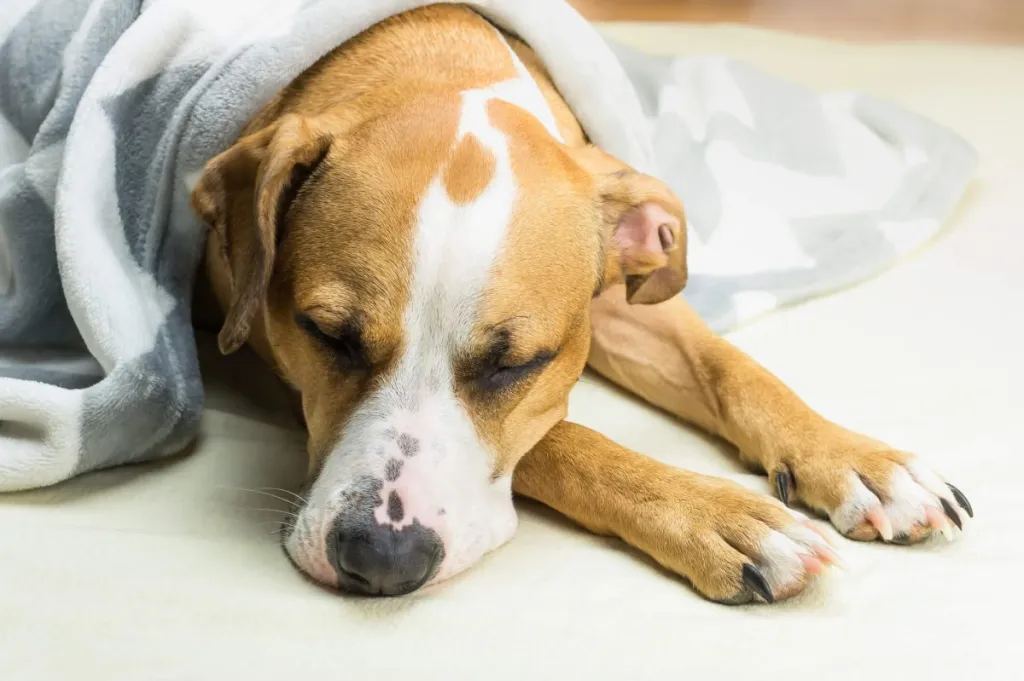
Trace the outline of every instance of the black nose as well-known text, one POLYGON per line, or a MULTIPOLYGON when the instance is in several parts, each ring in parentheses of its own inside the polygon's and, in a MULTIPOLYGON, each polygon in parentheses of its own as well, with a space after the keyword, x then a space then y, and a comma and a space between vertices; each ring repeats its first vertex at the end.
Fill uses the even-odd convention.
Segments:
POLYGON ((336 532, 334 546, 334 561, 342 588, 367 595, 400 595, 412 592, 421 587, 436 573, 444 554, 443 545, 436 533, 422 526, 416 521, 400 530, 371 521, 370 527, 353 528, 339 522, 336 532))

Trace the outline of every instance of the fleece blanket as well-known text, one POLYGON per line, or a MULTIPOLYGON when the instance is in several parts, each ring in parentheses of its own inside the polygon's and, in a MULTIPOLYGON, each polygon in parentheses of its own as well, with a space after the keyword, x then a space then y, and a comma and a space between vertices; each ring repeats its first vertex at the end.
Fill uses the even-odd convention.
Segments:
MULTIPOLYGON (((204 162, 228 146, 259 106, 322 55, 385 17, 428 3, 397 0, 5 0, 0 15, 0 491, 46 486, 87 471, 179 453, 196 435, 204 398, 190 319, 190 296, 205 231, 188 206, 189 192, 204 162)), ((641 170, 663 178, 680 194, 689 212, 691 278, 686 297, 718 332, 779 306, 843 287, 880 270, 936 233, 974 171, 974 153, 955 133, 890 104, 857 94, 820 95, 727 59, 659 59, 608 43, 568 5, 551 0, 475 0, 466 3, 533 46, 594 143, 641 170)))

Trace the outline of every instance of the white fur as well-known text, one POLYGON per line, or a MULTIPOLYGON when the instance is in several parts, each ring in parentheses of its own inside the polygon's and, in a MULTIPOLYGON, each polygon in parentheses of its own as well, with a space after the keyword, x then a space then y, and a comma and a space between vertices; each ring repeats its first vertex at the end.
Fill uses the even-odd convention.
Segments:
MULTIPOLYGON (((959 506, 949 488, 940 477, 918 459, 914 458, 907 465, 907 469, 915 481, 938 499, 946 499, 956 510, 959 506)), ((958 513, 963 521, 967 518, 966 512, 958 513)))
POLYGON ((336 515, 346 513, 342 500, 347 489, 366 475, 383 481, 382 504, 374 510, 375 521, 399 529, 415 521, 437 532, 444 544, 444 559, 434 581, 445 579, 469 567, 485 553, 510 540, 518 524, 511 498, 511 476, 492 477, 496 455, 481 439, 467 410, 454 393, 452 363, 455 353, 465 347, 479 315, 480 298, 503 246, 518 191, 505 136, 488 120, 487 105, 492 98, 510 101, 535 115, 557 137, 554 118, 541 93, 517 58, 518 78, 488 87, 463 92, 456 143, 471 134, 495 157, 494 175, 479 196, 469 204, 457 205, 446 195, 441 168, 421 199, 416 218, 411 293, 403 316, 404 352, 388 381, 355 410, 311 491, 308 505, 285 546, 302 567, 318 580, 335 584, 336 576, 324 553, 326 533, 336 515), (388 497, 394 491, 402 502, 403 516, 397 522, 388 517, 388 497), (416 441, 418 450, 413 456, 404 455, 396 439, 403 434, 416 441), (401 461, 402 470, 395 481, 385 479, 389 460, 401 461))
POLYGON ((565 142, 558 128, 555 117, 543 94, 526 67, 509 45, 505 43, 516 70, 517 77, 497 84, 492 88, 493 96, 513 103, 529 112, 538 119, 555 139, 560 142, 565 142))
POLYGON ((847 533, 863 522, 866 514, 870 509, 880 504, 879 499, 864 485, 859 476, 852 472, 848 476, 846 500, 830 514, 831 521, 840 532, 847 533))
POLYGON ((893 526, 893 530, 896 535, 909 533, 915 525, 926 524, 925 509, 929 506, 936 508, 940 507, 935 497, 913 480, 904 468, 898 467, 893 472, 888 485, 888 492, 891 497, 891 501, 885 505, 885 510, 893 526))
POLYGON ((791 592, 794 586, 805 579, 807 573, 802 557, 814 557, 820 560, 820 553, 824 552, 834 556, 827 543, 819 534, 807 526, 808 520, 803 514, 790 510, 795 522, 788 525, 781 531, 773 530, 761 541, 758 548, 759 556, 758 567, 774 594, 791 592))
POLYGON ((794 583, 803 579, 805 570, 800 554, 813 555, 812 551, 802 546, 782 532, 771 530, 767 537, 762 540, 759 548, 761 561, 759 568, 769 585, 773 593, 784 593, 794 583))
MULTIPOLYGON (((943 526, 937 529, 948 539, 954 539, 953 526, 945 517, 941 504, 942 499, 947 500, 954 509, 960 509, 948 488, 935 473, 917 459, 912 459, 905 467, 895 467, 882 493, 890 500, 884 504, 864 485, 855 473, 849 473, 848 489, 845 501, 832 512, 831 519, 837 528, 845 533, 866 521, 866 512, 875 507, 881 507, 891 527, 882 529, 883 539, 892 539, 883 535, 890 533, 897 536, 909 534, 916 525, 928 525, 927 513, 936 514, 944 519, 943 526)), ((961 510, 958 514, 962 522, 967 522, 967 514, 961 510)))

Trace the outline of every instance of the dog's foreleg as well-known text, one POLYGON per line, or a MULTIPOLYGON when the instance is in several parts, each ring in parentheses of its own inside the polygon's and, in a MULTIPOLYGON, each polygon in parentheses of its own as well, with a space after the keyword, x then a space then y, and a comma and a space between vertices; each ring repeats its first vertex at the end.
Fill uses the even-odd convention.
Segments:
POLYGON ((628 305, 621 287, 610 289, 592 303, 593 340, 588 364, 604 376, 653 404, 722 437, 736 445, 742 459, 768 473, 777 496, 787 504, 798 501, 828 516, 836 527, 850 538, 915 542, 939 530, 949 538, 973 512, 965 497, 916 457, 831 422, 811 409, 778 379, 739 349, 712 333, 681 297, 653 306, 628 305))
POLYGON ((714 600, 731 603, 748 602, 756 594, 768 601, 789 597, 798 591, 835 556, 824 541, 801 517, 770 497, 754 493, 735 483, 675 468, 622 447, 595 432, 575 424, 563 422, 555 426, 520 462, 513 476, 514 491, 548 505, 596 533, 616 536, 651 556, 663 566, 687 578, 701 594, 714 600))

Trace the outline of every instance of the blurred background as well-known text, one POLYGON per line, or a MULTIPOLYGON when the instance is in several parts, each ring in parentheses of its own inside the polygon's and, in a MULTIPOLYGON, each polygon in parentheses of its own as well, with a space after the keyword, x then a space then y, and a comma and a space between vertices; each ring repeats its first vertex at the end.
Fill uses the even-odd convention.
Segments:
POLYGON ((677 21, 711 23, 738 23, 834 38, 854 40, 933 40, 1012 44, 1024 44, 1024 0, 568 0, 587 18, 596 21, 677 21))

